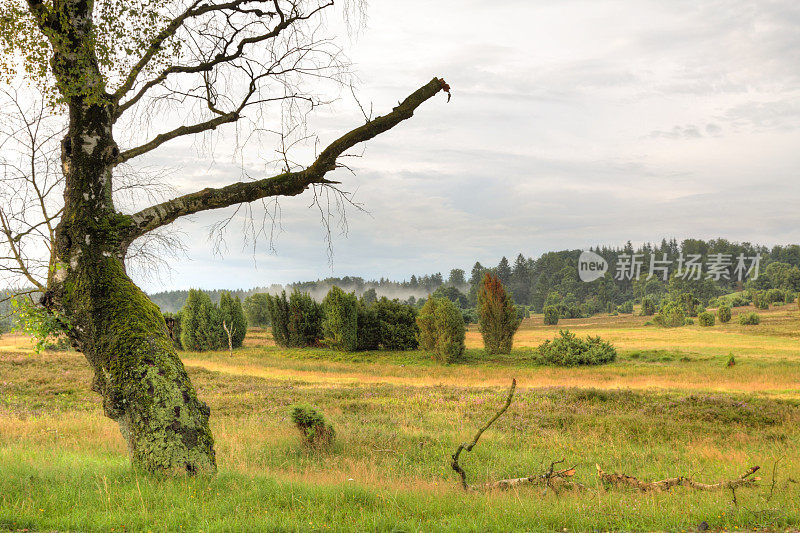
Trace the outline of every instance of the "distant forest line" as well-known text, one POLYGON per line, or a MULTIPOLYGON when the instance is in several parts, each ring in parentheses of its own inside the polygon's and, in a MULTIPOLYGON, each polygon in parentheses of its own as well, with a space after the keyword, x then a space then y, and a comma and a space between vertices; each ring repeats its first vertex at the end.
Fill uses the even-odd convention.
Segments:
MULTIPOLYGON (((566 250, 546 253, 535 259, 519 254, 512 262, 503 256, 496 266, 476 262, 469 271, 455 267, 445 277, 441 272, 412 276, 406 280, 398 281, 385 278, 370 280, 355 276, 333 277, 311 281, 301 281, 284 286, 275 285, 227 291, 243 300, 254 293, 278 293, 282 290, 307 292, 319 302, 333 285, 360 296, 372 288, 377 295, 417 304, 435 291, 450 287, 457 289, 460 295, 450 290, 451 300, 454 296, 464 308, 474 306, 478 286, 485 272, 495 273, 511 293, 516 304, 529 307, 531 311, 540 313, 546 305, 581 307, 587 315, 631 302, 640 302, 645 295, 657 301, 671 291, 691 292, 706 305, 716 297, 745 289, 776 289, 796 293, 800 292, 800 245, 768 246, 732 242, 724 239, 709 240, 687 239, 680 242, 665 239, 658 245, 647 243, 635 249, 630 242, 621 248, 595 247, 590 249, 608 261, 608 270, 600 278, 590 282, 581 281, 579 274, 579 258, 583 250, 566 250), (672 261, 672 265, 664 280, 665 260, 672 261), (701 272, 691 270, 692 265, 701 265, 701 272), (638 266, 641 275, 636 280, 635 271, 638 266), (657 268, 649 277, 651 264, 657 268)), ((184 304, 189 290, 172 290, 148 295, 165 312, 177 312, 184 304)), ((225 289, 205 290, 216 303, 225 289)))

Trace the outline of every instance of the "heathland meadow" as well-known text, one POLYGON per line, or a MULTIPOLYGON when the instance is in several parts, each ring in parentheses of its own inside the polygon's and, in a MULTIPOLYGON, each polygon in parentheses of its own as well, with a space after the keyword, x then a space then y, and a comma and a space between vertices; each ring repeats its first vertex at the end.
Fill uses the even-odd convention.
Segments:
POLYGON ((422 350, 343 353, 321 348, 283 348, 275 346, 267 330, 251 330, 242 349, 180 354, 198 393, 211 407, 219 470, 217 477, 158 478, 133 471, 117 424, 104 416, 100 398, 90 390, 91 372, 82 355, 71 351, 33 352, 29 338, 7 333, 0 343, 0 529, 57 531, 265 531, 320 531, 703 530, 796 529, 800 524, 800 318, 794 305, 763 310, 759 325, 723 324, 662 329, 635 315, 599 316, 544 326, 540 314, 524 320, 510 355, 486 356, 474 325, 467 331, 466 352, 458 363, 443 365, 422 350), (513 377, 519 385, 510 407, 460 461, 471 483, 543 474, 554 460, 575 468, 573 479, 581 487, 548 489, 537 483, 505 491, 463 492, 449 459, 459 443, 468 441, 502 405, 513 377), (561 330, 603 337, 618 349, 617 361, 603 366, 565 368, 541 365, 535 347, 561 330), (683 487, 648 492, 600 483, 596 467, 650 481, 682 476, 709 483, 736 478, 752 466, 760 466, 757 486, 705 491, 683 487), (320 449, 305 447, 291 420, 292 405, 316 406, 336 431, 333 447, 320 449))

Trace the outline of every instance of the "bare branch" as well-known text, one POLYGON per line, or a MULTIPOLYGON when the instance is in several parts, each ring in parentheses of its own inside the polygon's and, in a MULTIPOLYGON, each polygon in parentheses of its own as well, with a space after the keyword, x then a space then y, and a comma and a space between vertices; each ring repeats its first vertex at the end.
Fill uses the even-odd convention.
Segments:
POLYGON ((138 147, 121 152, 118 158, 119 163, 125 162, 133 158, 148 152, 171 140, 181 136, 190 135, 216 129, 219 126, 228 123, 236 122, 239 118, 239 112, 232 112, 207 121, 189 126, 181 126, 169 132, 157 135, 154 139, 145 144, 138 147))
POLYGON ((467 482, 465 472, 458 462, 462 451, 470 452, 474 447, 482 435, 508 408, 512 401, 516 386, 516 380, 513 378, 508 396, 504 404, 498 412, 476 433, 471 443, 467 444, 463 443, 459 446, 451 458, 451 467, 460 475, 462 486, 465 490, 469 490, 470 486, 467 482))
POLYGON ((325 179, 325 175, 337 167, 337 158, 354 146, 387 131, 403 121, 413 116, 414 111, 423 103, 442 90, 448 91, 449 87, 441 78, 433 78, 430 82, 416 90, 385 116, 380 116, 338 138, 322 151, 313 164, 303 170, 286 172, 276 176, 250 182, 239 182, 219 189, 209 188, 189 194, 152 206, 132 215, 133 226, 124 244, 127 244, 139 236, 161 226, 168 224, 180 217, 206 210, 217 209, 240 203, 250 202, 270 196, 293 196, 301 193, 312 184, 331 184, 336 182, 325 179))
MULTIPOLYGON (((248 10, 238 12, 247 12, 262 16, 279 16, 280 22, 269 31, 242 38, 236 42, 242 28, 236 29, 231 36, 222 40, 223 50, 211 57, 191 65, 170 65, 154 78, 148 81, 126 101, 118 104, 114 118, 118 118, 127 110, 134 105, 151 89, 163 83, 169 76, 177 74, 200 74, 210 72, 217 66, 231 63, 245 57, 248 47, 273 39, 297 22, 308 20, 322 10, 333 5, 332 1, 318 6, 305 15, 297 12, 294 5, 288 17, 280 8, 277 1, 273 5, 277 13, 248 10)), ((181 15, 166 28, 162 40, 156 39, 157 45, 148 50, 140 61, 133 69, 115 96, 119 102, 126 92, 130 91, 137 76, 155 54, 166 39, 175 32, 186 19, 201 12, 221 11, 225 9, 234 9, 246 2, 235 1, 215 6, 202 6, 195 9, 192 13, 181 15)))

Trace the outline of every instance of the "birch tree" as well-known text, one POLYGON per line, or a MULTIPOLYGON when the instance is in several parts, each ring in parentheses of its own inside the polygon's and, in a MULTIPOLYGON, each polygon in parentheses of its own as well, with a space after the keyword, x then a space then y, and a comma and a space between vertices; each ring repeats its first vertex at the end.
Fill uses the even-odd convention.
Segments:
MULTIPOLYGON (((2 147, 6 163, 0 219, 4 248, 1 265, 42 295, 39 305, 62 324, 73 345, 84 354, 94 372, 92 389, 102 396, 105 415, 118 422, 135 469, 180 475, 215 472, 216 464, 208 407, 197 395, 173 346, 160 310, 129 277, 124 262, 137 243, 183 216, 274 197, 301 195, 306 189, 336 184, 329 176, 348 150, 389 130, 411 117, 420 105, 449 86, 437 77, 412 92, 387 114, 371 118, 332 141, 304 164, 289 163, 281 172, 176 196, 128 214, 119 208, 118 169, 140 157, 170 145, 175 140, 271 118, 275 104, 313 108, 323 102, 311 90, 318 80, 332 77, 342 65, 338 51, 326 36, 322 16, 334 3, 297 0, 1 0, 0 5, 0 70, 5 88, 25 86, 38 88, 48 120, 56 116, 56 128, 36 130, 43 118, 26 116, 8 138, 27 141, 34 153, 27 163, 2 147), (146 131, 147 121, 162 104, 188 109, 183 124, 157 131, 141 142, 127 145, 130 131, 146 131), (45 138, 56 141, 56 158, 47 156, 45 138), (35 237, 38 245, 26 244, 35 237)), ((153 129, 164 125, 151 119, 153 129)))

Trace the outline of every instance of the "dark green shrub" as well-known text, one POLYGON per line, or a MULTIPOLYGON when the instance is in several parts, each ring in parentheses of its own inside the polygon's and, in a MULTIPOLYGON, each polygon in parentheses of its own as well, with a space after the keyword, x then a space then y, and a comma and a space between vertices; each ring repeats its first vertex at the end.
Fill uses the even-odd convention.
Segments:
POLYGON ((324 338, 329 345, 342 351, 355 351, 358 346, 357 330, 358 316, 358 302, 354 293, 346 293, 334 285, 324 299, 322 305, 324 314, 323 325, 324 338))
POLYGON ((694 325, 694 320, 691 318, 687 317, 685 320, 684 325, 694 325))
POLYGON ((269 318, 271 325, 273 339, 278 346, 289 346, 289 334, 288 330, 289 318, 289 304, 284 290, 280 295, 271 296, 273 295, 266 294, 269 318))
POLYGON ((779 289, 768 289, 765 296, 768 303, 784 302, 785 297, 785 292, 779 289))
POLYGON ((752 301, 755 308, 765 310, 769 308, 769 301, 767 297, 767 292, 762 290, 757 291, 752 291, 752 301))
POLYGON ((296 290, 290 296, 288 302, 289 313, 287 329, 288 333, 288 345, 295 347, 318 346, 323 336, 323 331, 322 327, 323 317, 322 307, 307 293, 302 293, 296 290))
POLYGON ((653 316, 656 312, 656 307, 655 303, 652 298, 648 297, 642 298, 642 303, 641 307, 640 316, 653 316))
POLYGON ((468 309, 462 309, 462 315, 465 325, 473 324, 478 322, 478 320, 475 308, 468 309))
POLYGON ((654 316, 654 322, 663 327, 679 327, 685 325, 686 321, 686 314, 683 306, 680 302, 668 301, 661 305, 662 306, 658 313, 654 316))
POLYGON ((270 325, 268 297, 267 293, 255 293, 245 298, 242 304, 248 326, 253 327, 265 327, 270 325))
POLYGON ((181 334, 180 341, 183 349, 193 351, 202 351, 218 349, 223 346, 223 333, 221 317, 218 307, 213 304, 208 294, 200 290, 190 289, 185 304, 181 311, 181 334))
POLYGON ((379 350, 381 339, 381 329, 377 314, 373 305, 368 304, 366 299, 362 297, 358 302, 357 331, 357 348, 359 351, 372 350, 379 350))
POLYGON ((296 406, 292 409, 291 418, 293 422, 302 435, 304 444, 312 448, 329 448, 333 443, 335 436, 335 432, 332 426, 327 423, 323 415, 314 408, 307 406, 296 406))
POLYGON ((383 348, 389 350, 414 350, 418 348, 418 329, 416 321, 417 313, 416 309, 409 305, 401 303, 398 299, 391 300, 383 297, 374 304, 375 312, 379 323, 380 343, 383 348))
POLYGON ((548 306, 544 308, 544 325, 556 325, 559 320, 559 313, 558 309, 554 306, 548 306))
POLYGON ((417 318, 417 323, 419 328, 420 342, 424 349, 433 352, 437 360, 444 363, 450 363, 455 361, 463 354, 465 347, 464 343, 466 330, 461 312, 455 304, 448 299, 431 297, 426 301, 417 318))
POLYGON ((633 301, 629 300, 617 307, 618 312, 624 314, 629 314, 633 313, 634 307, 633 301))
POLYGON ((436 348, 437 334, 436 330, 435 311, 438 302, 433 298, 428 298, 421 308, 417 318, 417 323, 419 334, 419 343, 423 350, 434 352, 436 348))
POLYGON ((712 312, 705 311, 699 314, 698 319, 700 326, 706 327, 715 326, 715 316, 712 312))
POLYGON ((685 315, 689 317, 696 317, 702 311, 701 307, 701 301, 695 297, 693 293, 685 292, 677 295, 673 301, 681 304, 683 308, 685 315))
POLYGON ((507 354, 511 352, 514 336, 521 322, 517 317, 513 302, 507 293, 498 277, 486 272, 483 284, 478 293, 479 329, 483 338, 485 349, 489 354, 503 353, 507 354))
POLYGON ((230 333, 231 339, 230 339, 232 348, 238 348, 242 346, 246 333, 247 327, 247 323, 241 302, 238 297, 232 296, 229 292, 225 291, 221 293, 219 309, 220 317, 223 323, 223 333, 225 332, 224 345, 228 346, 228 333, 224 331, 226 327, 230 333))
POLYGON ((616 350, 610 343, 603 341, 598 337, 589 336, 584 340, 567 330, 560 330, 558 337, 551 341, 547 340, 538 347, 539 357, 543 363, 561 366, 594 365, 604 364, 612 362, 616 359, 616 350))
POLYGON ((739 323, 742 325, 758 325, 760 322, 760 316, 754 312, 744 313, 739 316, 739 323))
POLYGON ((750 301, 749 299, 741 295, 737 295, 732 297, 728 300, 731 307, 744 307, 749 305, 750 301))
POLYGON ((718 307, 717 315, 721 323, 728 323, 731 319, 732 315, 731 308, 723 304, 718 307))
POLYGON ((288 299, 284 290, 280 295, 272 296, 267 294, 267 300, 273 337, 277 345, 287 347, 294 347, 317 346, 322 336, 322 307, 306 293, 294 291, 288 299))
POLYGON ((784 294, 784 302, 787 303, 792 303, 794 302, 796 297, 795 293, 790 290, 786 290, 784 294))

